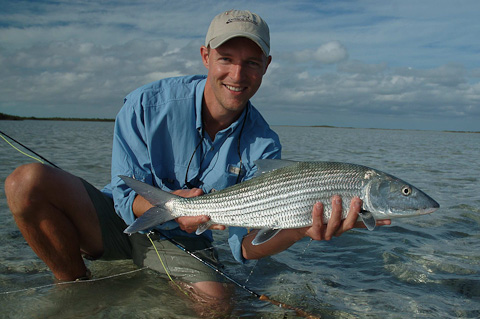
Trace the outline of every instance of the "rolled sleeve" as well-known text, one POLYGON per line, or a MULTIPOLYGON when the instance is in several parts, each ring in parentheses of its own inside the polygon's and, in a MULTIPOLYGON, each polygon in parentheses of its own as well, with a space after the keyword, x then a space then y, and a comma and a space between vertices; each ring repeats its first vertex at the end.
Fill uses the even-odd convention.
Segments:
POLYGON ((248 233, 247 229, 240 227, 229 227, 229 236, 228 241, 232 254, 236 261, 237 261, 241 263, 245 263, 248 261, 243 257, 242 248, 242 243, 244 236, 248 234, 248 233))

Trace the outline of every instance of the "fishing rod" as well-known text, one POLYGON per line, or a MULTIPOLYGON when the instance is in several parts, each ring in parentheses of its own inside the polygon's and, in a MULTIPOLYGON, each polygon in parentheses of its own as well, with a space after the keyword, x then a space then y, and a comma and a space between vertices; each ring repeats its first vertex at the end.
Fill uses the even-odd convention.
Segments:
MULTIPOLYGON (((59 167, 55 164, 39 154, 34 151, 20 142, 8 135, 2 131, 0 131, 0 134, 10 139, 11 140, 24 148, 34 154, 40 158, 44 161, 56 168, 61 169, 60 167, 59 167)), ((19 150, 13 145, 9 143, 6 139, 2 137, 8 144, 21 153, 25 155, 31 157, 27 154, 26 154, 20 150, 19 150)), ((39 159, 33 158, 37 160, 39 159)))
MULTIPOLYGON (((259 294, 250 289, 245 285, 240 283, 236 280, 219 269, 214 265, 196 255, 185 247, 178 243, 175 239, 171 238, 160 231, 158 231, 161 235, 178 248, 197 260, 214 271, 221 276, 247 292, 252 296, 262 301, 268 302, 276 306, 278 306, 284 309, 295 311, 298 316, 310 319, 320 319, 320 316, 314 315, 309 313, 304 310, 270 298, 264 294, 259 294)), ((35 158, 23 152, 10 143, 2 136, 4 136, 16 143, 40 158, 47 163, 58 169, 63 170, 63 169, 23 144, 1 131, 0 134, 5 141, 16 150, 25 155, 41 162, 38 158, 35 158)))

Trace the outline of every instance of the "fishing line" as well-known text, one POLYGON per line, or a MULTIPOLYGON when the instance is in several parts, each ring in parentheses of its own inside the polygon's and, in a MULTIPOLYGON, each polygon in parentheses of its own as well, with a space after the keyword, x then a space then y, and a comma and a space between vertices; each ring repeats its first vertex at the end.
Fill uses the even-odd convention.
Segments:
POLYGON ((40 163, 44 164, 44 162, 40 159, 30 155, 31 154, 28 154, 19 149, 15 146, 9 141, 5 138, 2 132, 0 130, 0 137, 8 144, 13 148, 22 154, 28 157, 40 162, 40 163))
POLYGON ((170 281, 183 293, 188 296, 190 295, 180 287, 173 279, 170 275, 160 255, 158 250, 150 236, 151 231, 150 233, 147 233, 147 236, 151 243, 166 273, 170 281))
POLYGON ((8 135, 1 131, 0 130, 0 135, 2 138, 4 140, 11 146, 22 154, 28 157, 38 161, 44 165, 44 161, 55 167, 60 169, 60 167, 59 167, 47 159, 42 156, 23 144, 8 135), (5 137, 9 138, 11 140, 24 148, 30 152, 34 154, 40 158, 38 158, 34 157, 22 151, 9 142, 5 137), (41 158, 42 160, 38 159, 41 158))
POLYGON ((121 276, 130 274, 148 269, 147 267, 143 267, 143 268, 133 270, 122 273, 99 278, 95 278, 86 280, 79 280, 69 281, 59 282, 52 284, 44 285, 40 286, 21 289, 11 291, 1 292, 0 291, 0 295, 5 295, 12 294, 29 291, 31 290, 35 290, 52 287, 60 285, 78 284, 95 282, 97 281, 101 281, 121 276))
MULTIPOLYGON (((161 235, 174 245, 200 262, 213 270, 218 274, 244 290, 254 297, 262 301, 268 302, 284 309, 295 311, 298 316, 304 317, 310 319, 319 319, 320 317, 309 313, 301 309, 281 302, 270 298, 263 294, 259 294, 255 292, 223 272, 214 265, 211 264, 207 261, 202 259, 173 239, 160 232, 161 235)), ((142 268, 133 271, 101 278, 78 281, 65 282, 30 288, 22 289, 14 291, 0 293, 0 295, 9 294, 25 291, 32 289, 37 289, 54 286, 60 284, 84 283, 103 280, 142 270, 147 268, 142 268)), ((56 168, 61 169, 61 168, 26 146, 1 131, 0 130, 0 135, 4 135, 16 143, 23 147, 43 160, 56 168)), ((183 293, 188 294, 178 286, 169 274, 167 269, 163 262, 159 253, 151 238, 147 235, 153 246, 160 260, 165 271, 169 278, 183 293)), ((14 146, 2 136, 3 139, 16 150, 25 155, 43 163, 42 161, 23 152, 14 146)))
POLYGON ((245 281, 245 284, 247 284, 251 276, 252 276, 255 269, 257 265, 259 260, 257 260, 259 259, 255 260, 255 264, 250 271, 250 272, 245 281))
POLYGON ((313 241, 313 240, 311 237, 308 243, 301 254, 300 253, 300 257, 303 257, 305 254, 307 250, 310 246, 313 241))

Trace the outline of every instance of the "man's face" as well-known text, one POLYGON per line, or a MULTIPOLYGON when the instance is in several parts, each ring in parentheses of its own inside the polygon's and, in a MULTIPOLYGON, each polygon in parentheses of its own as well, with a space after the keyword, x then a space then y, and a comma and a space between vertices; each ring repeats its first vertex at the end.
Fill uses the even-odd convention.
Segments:
POLYGON ((271 60, 271 57, 266 57, 258 45, 254 42, 246 38, 238 37, 230 40, 215 49, 207 49, 204 45, 201 49, 202 59, 205 66, 208 70, 207 82, 205 90, 205 100, 209 109, 213 109, 222 114, 234 113, 238 115, 244 108, 249 100, 256 92, 260 86, 264 75, 271 60))

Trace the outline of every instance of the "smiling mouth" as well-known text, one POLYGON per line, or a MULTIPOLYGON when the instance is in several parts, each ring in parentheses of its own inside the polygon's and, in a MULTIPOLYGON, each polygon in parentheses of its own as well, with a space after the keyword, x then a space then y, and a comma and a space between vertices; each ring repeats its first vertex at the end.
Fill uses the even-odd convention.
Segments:
POLYGON ((245 90, 245 87, 236 87, 228 85, 225 84, 225 87, 231 91, 236 92, 241 92, 245 90))

